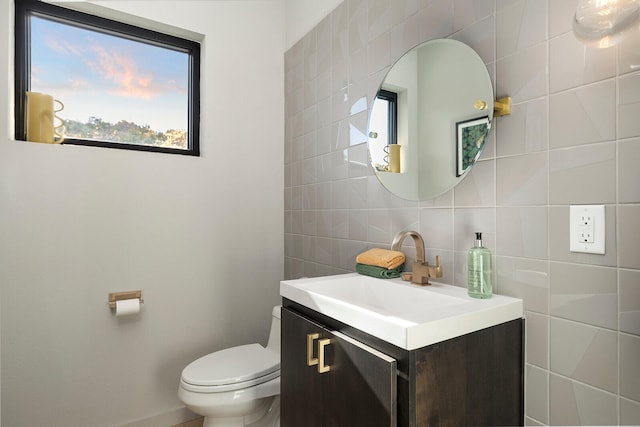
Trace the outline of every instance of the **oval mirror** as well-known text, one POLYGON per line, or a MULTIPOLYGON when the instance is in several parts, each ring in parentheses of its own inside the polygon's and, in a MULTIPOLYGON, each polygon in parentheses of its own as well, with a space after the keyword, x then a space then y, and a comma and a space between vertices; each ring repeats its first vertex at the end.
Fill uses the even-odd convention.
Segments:
POLYGON ((485 64, 476 52, 464 43, 449 39, 439 39, 426 42, 414 48, 401 57, 387 73, 375 98, 369 115, 368 144, 370 161, 380 182, 390 191, 399 197, 410 200, 426 200, 438 196, 454 187, 469 171, 481 153, 490 130, 494 107, 492 84, 485 64))

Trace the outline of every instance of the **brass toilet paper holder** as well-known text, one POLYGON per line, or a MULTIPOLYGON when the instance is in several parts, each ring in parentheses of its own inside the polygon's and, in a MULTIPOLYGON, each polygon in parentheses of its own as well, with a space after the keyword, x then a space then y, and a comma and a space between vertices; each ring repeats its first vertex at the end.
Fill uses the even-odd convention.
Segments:
POLYGON ((142 293, 140 289, 135 291, 129 291, 109 293, 109 300, 108 304, 111 309, 116 309, 116 301, 132 299, 139 299, 141 304, 144 302, 142 298, 142 293))

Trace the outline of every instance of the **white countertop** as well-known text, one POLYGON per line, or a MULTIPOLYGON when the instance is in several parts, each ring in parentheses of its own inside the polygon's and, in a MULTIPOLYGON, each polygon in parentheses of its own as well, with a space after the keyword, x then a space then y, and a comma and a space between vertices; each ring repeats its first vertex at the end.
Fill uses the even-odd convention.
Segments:
POLYGON ((523 317, 523 300, 495 294, 489 299, 476 299, 468 296, 466 288, 432 282, 431 286, 420 286, 397 279, 379 279, 354 273, 339 275, 281 281, 280 288, 281 296, 342 322, 404 349, 413 350, 523 317))

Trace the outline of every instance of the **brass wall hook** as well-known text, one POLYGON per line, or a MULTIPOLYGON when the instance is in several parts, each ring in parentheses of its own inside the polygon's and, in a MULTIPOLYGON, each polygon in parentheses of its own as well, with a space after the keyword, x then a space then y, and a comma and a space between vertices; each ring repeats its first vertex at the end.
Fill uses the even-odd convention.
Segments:
MULTIPOLYGON (((511 98, 507 96, 498 99, 494 101, 494 117, 498 117, 511 114, 511 98)), ((486 110, 488 106, 487 102, 482 100, 477 100, 474 104, 474 108, 480 111, 486 110)))
POLYGON ((494 117, 498 117, 511 114, 511 99, 508 95, 507 97, 498 98, 498 99, 494 101, 494 117))

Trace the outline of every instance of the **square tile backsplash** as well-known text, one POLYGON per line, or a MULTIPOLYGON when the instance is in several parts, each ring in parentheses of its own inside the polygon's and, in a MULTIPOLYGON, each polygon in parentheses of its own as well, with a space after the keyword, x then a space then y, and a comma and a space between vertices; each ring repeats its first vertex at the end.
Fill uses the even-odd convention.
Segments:
MULTIPOLYGON (((369 247, 388 247, 396 232, 414 228, 424 236, 429 262, 441 254, 445 282, 466 286, 465 252, 473 243, 473 231, 481 231, 493 255, 496 292, 524 299, 527 322, 526 357, 526 422, 530 425, 640 424, 640 371, 637 366, 640 348, 640 165, 640 36, 608 49, 591 49, 580 44, 570 31, 577 0, 346 0, 285 54, 286 121, 285 134, 285 278, 354 272, 356 255, 369 247), (368 109, 387 70, 404 52, 419 43, 434 38, 454 38, 474 47, 486 64, 497 96, 510 95, 514 101, 512 115, 495 119, 491 140, 477 165, 458 187, 436 198, 419 202, 402 200, 383 188, 368 165, 366 141, 368 109), (570 204, 602 204, 606 206, 606 255, 570 253, 568 249, 568 213, 570 204)), ((414 258, 413 247, 405 247, 410 258, 414 258)))

